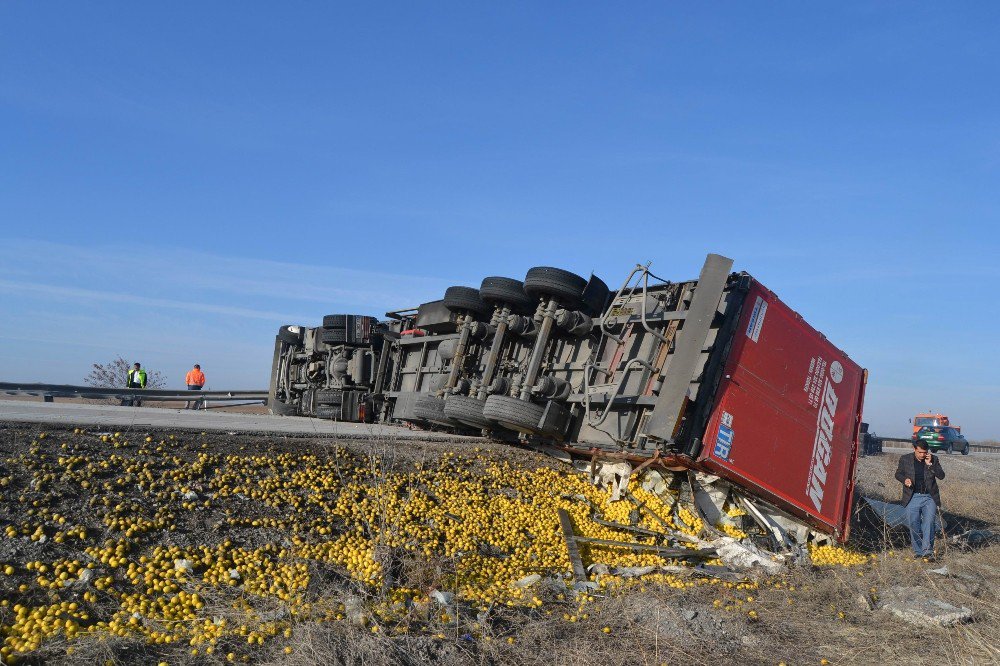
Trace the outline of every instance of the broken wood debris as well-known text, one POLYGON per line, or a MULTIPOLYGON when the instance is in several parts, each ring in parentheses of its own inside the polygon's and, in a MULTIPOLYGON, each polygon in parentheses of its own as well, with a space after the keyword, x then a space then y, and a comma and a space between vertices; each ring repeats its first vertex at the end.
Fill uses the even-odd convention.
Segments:
POLYGON ((579 553, 579 544, 583 543, 631 549, 638 551, 654 552, 662 556, 680 559, 714 559, 717 555, 715 549, 707 548, 698 549, 666 547, 654 544, 645 544, 579 536, 574 533, 569 513, 564 509, 559 509, 558 514, 563 535, 566 543, 575 582, 587 581, 586 571, 579 553))
POLYGON ((586 543, 614 547, 627 548, 632 550, 654 552, 663 556, 677 558, 713 559, 717 556, 715 549, 698 549, 666 547, 653 544, 645 544, 588 537, 576 537, 576 541, 580 543, 586 543))
POLYGON ((600 509, 589 499, 582 495, 563 495, 568 499, 584 502, 590 507, 591 511, 590 520, 597 524, 618 530, 631 532, 640 535, 661 540, 666 538, 670 535, 659 532, 634 525, 626 524, 614 521, 605 520, 599 517, 600 513, 600 509))
POLYGON ((558 515, 572 568, 574 582, 585 582, 587 579, 587 573, 580 556, 577 544, 577 538, 573 532, 572 523, 568 512, 564 509, 558 509, 558 515))
POLYGON ((641 510, 643 510, 666 530, 672 531, 672 529, 665 519, 660 516, 649 508, 630 491, 626 491, 625 496, 641 510))
POLYGON ((591 514, 590 520, 597 524, 618 530, 631 532, 639 535, 657 539, 663 539, 669 535, 636 526, 600 519, 595 514, 591 514))

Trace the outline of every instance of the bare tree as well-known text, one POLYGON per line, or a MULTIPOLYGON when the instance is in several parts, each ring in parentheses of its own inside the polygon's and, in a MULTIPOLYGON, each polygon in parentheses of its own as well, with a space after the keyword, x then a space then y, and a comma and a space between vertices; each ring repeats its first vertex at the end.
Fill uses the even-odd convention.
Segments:
MULTIPOLYGON (((132 364, 120 356, 110 362, 103 364, 94 363, 90 373, 83 379, 86 385, 102 388, 127 388, 127 375, 132 364)), ((147 389, 153 389, 164 388, 166 384, 166 377, 157 371, 147 372, 147 389)))

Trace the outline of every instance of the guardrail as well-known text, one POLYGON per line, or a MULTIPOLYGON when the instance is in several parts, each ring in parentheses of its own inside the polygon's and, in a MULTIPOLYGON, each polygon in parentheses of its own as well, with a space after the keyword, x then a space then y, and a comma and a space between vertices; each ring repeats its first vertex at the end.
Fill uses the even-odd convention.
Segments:
MULTIPOLYGON (((912 440, 909 438, 883 437, 877 437, 883 444, 883 446, 887 444, 895 444, 904 445, 907 447, 912 447, 912 440)), ((899 446, 894 448, 900 448, 899 446)))
MULTIPOLYGON (((879 437, 884 446, 888 446, 889 448, 906 449, 912 448, 912 438, 888 437, 879 437)), ((970 452, 977 452, 1000 453, 1000 446, 993 445, 979 444, 970 441, 970 452)))
POLYGON ((264 390, 196 391, 181 391, 170 389, 124 389, 92 387, 87 386, 0 382, 0 394, 15 395, 25 395, 42 397, 45 402, 52 402, 57 398, 115 399, 127 400, 197 402, 200 408, 205 408, 208 402, 222 402, 267 403, 268 392, 264 390))

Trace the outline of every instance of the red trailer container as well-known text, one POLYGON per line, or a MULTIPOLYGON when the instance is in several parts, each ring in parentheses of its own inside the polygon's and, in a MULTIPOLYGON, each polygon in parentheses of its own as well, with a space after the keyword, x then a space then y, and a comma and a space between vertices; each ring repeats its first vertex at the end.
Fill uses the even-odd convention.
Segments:
POLYGON ((754 280, 748 291, 705 433, 698 460, 701 467, 735 483, 844 542, 848 537, 859 429, 867 373, 767 289, 754 280))

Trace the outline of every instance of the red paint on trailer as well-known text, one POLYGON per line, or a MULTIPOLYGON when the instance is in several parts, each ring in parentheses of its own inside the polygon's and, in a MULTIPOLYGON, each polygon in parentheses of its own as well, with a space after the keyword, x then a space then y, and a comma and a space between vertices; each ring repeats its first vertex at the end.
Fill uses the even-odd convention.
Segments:
POLYGON ((754 282, 748 291, 705 433, 697 466, 732 481, 844 542, 848 535, 866 372, 761 284, 754 282))

